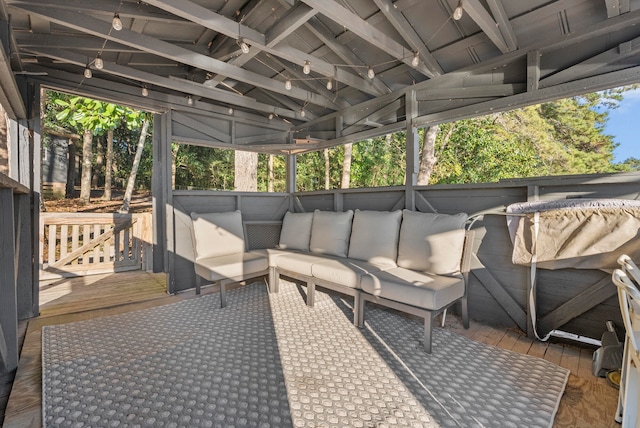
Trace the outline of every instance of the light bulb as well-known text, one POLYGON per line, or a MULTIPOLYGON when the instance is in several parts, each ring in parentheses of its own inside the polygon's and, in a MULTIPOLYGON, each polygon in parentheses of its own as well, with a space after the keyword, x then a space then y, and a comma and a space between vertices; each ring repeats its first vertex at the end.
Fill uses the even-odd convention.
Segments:
POLYGON ((333 86, 332 81, 333 80, 329 79, 326 86, 327 90, 332 90, 333 86))
POLYGON ((287 79, 285 83, 285 88, 286 90, 290 90, 292 89, 292 85, 291 80, 287 79))
POLYGON ((240 45, 241 51, 245 54, 249 53, 250 49, 249 45, 244 41, 244 40, 240 39, 240 45))
POLYGON ((87 66, 84 70, 84 77, 88 79, 92 78, 92 70, 87 66))
POLYGON ((193 99, 190 95, 189 97, 188 95, 187 100, 188 105, 193 105, 193 99))
POLYGON ((303 72, 306 76, 307 75, 310 73, 311 69, 311 65, 309 61, 305 61, 304 64, 303 68, 303 72))
POLYGON ((417 67, 419 64, 419 54, 417 51, 414 55, 414 56, 411 63, 413 67, 417 67))
POLYGON ((119 31, 123 29, 123 24, 120 18, 118 13, 115 13, 112 22, 112 26, 114 30, 119 31))
POLYGON ((272 120, 274 116, 271 112, 268 117, 270 121, 271 120, 272 120))
POLYGON ((369 67, 367 73, 367 77, 368 75, 369 79, 373 79, 375 77, 375 73, 372 67, 369 67))
POLYGON ((305 117, 306 114, 304 109, 301 109, 300 113, 301 117, 305 117))
POLYGON ((149 93, 147 88, 146 87, 142 87, 141 93, 144 97, 148 96, 149 93))
POLYGON ((100 55, 98 55, 94 62, 96 69, 102 70, 104 67, 104 63, 100 55))
POLYGON ((229 115, 232 115, 234 113, 234 109, 231 107, 229 107, 228 112, 229 115))
POLYGON ((454 11, 453 16, 452 16, 454 20, 459 20, 461 19, 463 15, 463 11, 462 2, 459 2, 459 3, 455 10, 454 11))

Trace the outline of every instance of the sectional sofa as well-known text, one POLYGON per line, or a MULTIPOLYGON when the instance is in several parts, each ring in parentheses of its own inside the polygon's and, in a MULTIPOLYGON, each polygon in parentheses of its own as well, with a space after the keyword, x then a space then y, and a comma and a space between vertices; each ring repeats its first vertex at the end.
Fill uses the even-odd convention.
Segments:
POLYGON ((286 213, 283 220, 278 248, 246 251, 240 212, 207 214, 192 213, 196 275, 210 281, 221 281, 221 305, 225 305, 224 288, 226 283, 269 274, 269 290, 277 293, 281 274, 307 283, 307 306, 313 306, 316 285, 354 297, 354 323, 360 327, 364 325, 366 302, 371 302, 423 317, 425 322, 424 350, 431 353, 432 320, 434 316, 459 301, 464 325, 468 327, 468 311, 466 287, 472 238, 465 228, 467 214, 462 213, 454 215, 423 213, 408 210, 387 212, 377 211, 360 211, 330 212, 317 210, 312 213, 286 213))

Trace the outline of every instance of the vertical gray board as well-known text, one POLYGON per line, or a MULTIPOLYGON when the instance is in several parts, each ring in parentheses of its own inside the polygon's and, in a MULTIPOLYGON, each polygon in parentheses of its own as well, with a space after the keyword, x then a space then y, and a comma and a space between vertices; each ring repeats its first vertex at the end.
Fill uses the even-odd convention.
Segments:
MULTIPOLYGON (((166 115, 162 114, 154 114, 153 147, 152 182, 152 209, 153 215, 152 219, 153 235, 153 272, 156 273, 165 271, 164 261, 165 247, 165 237, 163 231, 166 231, 166 219, 164 207, 166 202, 166 194, 165 183, 167 180, 163 173, 163 165, 167 162, 165 145, 171 144, 164 140, 162 130, 166 115)), ((172 177, 167 179, 171 181, 172 177)))
POLYGON ((2 338, 4 343, 0 343, 1 359, 0 372, 8 372, 14 370, 18 365, 17 314, 17 307, 16 286, 14 226, 13 190, 6 188, 0 188, 0 297, 0 325, 2 329, 2 338))
MULTIPOLYGON (((34 284, 38 283, 37 279, 34 280, 33 260, 39 260, 33 257, 33 251, 32 242, 33 234, 31 214, 31 196, 28 194, 16 194, 14 198, 16 221, 16 248, 18 252, 17 274, 16 281, 17 303, 17 313, 19 321, 30 318, 38 315, 38 290, 34 288, 34 284)), ((37 215, 34 209, 34 215, 37 215)))

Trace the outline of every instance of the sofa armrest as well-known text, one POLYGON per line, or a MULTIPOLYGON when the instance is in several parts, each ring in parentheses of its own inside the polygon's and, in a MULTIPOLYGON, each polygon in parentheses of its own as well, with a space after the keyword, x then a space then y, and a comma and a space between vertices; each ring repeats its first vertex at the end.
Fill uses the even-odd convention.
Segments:
POLYGON ((460 270, 464 277, 466 282, 468 273, 470 272, 471 262, 475 233, 475 231, 471 230, 465 230, 465 238, 464 242, 463 247, 460 270))

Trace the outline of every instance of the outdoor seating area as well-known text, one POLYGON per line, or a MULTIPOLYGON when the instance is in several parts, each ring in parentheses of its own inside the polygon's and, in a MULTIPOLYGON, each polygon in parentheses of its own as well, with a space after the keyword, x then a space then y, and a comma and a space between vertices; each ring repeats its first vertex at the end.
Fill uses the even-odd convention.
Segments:
POLYGON ((400 211, 360 211, 332 212, 316 210, 312 213, 284 213, 278 248, 247 251, 240 211, 224 213, 191 213, 195 260, 194 265, 197 276, 211 281, 220 281, 222 307, 226 306, 225 289, 228 282, 248 279, 264 274, 269 268, 269 287, 272 292, 278 292, 280 274, 306 282, 307 306, 314 306, 316 285, 341 292, 354 297, 353 324, 362 327, 364 323, 365 301, 370 301, 424 317, 424 333, 423 346, 426 352, 431 353, 432 318, 455 303, 460 302, 464 326, 469 324, 465 277, 469 271, 471 237, 465 235, 466 214, 450 215, 400 211))
POLYGON ((616 142, 604 131, 607 113, 596 110, 640 82, 640 3, 621 0, 108 0, 90 3, 61 0, 0 0, 0 303, 0 425, 8 427, 109 426, 457 426, 637 426, 640 401, 638 340, 640 236, 640 176, 635 157, 619 163, 612 160, 616 142), (108 184, 127 181, 127 195, 144 180, 150 213, 43 214, 43 193, 107 191, 108 184), (594 351, 616 330, 625 341, 620 383, 594 373, 594 351), (108 104, 119 124, 87 119, 81 99, 108 104), (573 120, 577 111, 586 113, 575 133, 564 133, 562 120, 573 120), (562 109, 536 107, 571 99, 562 109), (61 129, 51 117, 69 119, 61 129), (356 147, 368 146, 366 159, 356 147))

